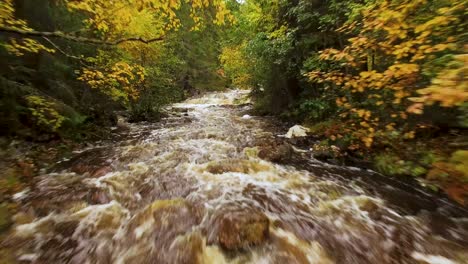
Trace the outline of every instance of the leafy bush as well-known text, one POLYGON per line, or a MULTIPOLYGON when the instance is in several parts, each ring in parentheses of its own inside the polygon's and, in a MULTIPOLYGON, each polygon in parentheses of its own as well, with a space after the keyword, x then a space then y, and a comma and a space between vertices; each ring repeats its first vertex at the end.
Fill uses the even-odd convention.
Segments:
POLYGON ((450 178, 463 182, 468 183, 468 151, 464 150, 458 150, 451 154, 450 158, 432 163, 432 168, 428 175, 428 179, 439 179, 450 180, 450 178))
POLYGON ((28 109, 31 113, 35 121, 37 126, 47 131, 51 131, 56 132, 61 126, 65 118, 57 111, 57 107, 55 103, 43 97, 34 95, 30 95, 25 98, 28 105, 28 109))
MULTIPOLYGON (((403 160, 395 154, 390 154, 381 154, 376 156, 374 161, 375 167, 378 171, 384 174, 389 175, 410 175, 414 177, 425 175, 427 172, 427 168, 423 166, 416 163, 417 162, 403 160)), ((424 164, 427 166, 429 164, 424 164)))

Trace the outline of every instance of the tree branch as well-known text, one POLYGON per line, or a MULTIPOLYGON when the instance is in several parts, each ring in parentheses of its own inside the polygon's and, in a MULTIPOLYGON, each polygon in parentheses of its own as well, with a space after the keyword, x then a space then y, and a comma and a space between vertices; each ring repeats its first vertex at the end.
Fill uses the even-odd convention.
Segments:
POLYGON ((84 62, 86 60, 82 57, 78 57, 78 56, 71 55, 62 50, 58 45, 53 42, 48 38, 46 37, 41 37, 45 40, 52 45, 55 49, 68 58, 70 58, 76 60, 82 65, 88 67, 90 66, 84 62))
POLYGON ((53 42, 48 38, 46 37, 41 37, 49 43, 57 50, 64 55, 69 58, 79 60, 81 60, 84 59, 73 55, 71 55, 62 50, 58 45, 53 42))
POLYGON ((101 45, 117 45, 126 42, 141 42, 147 44, 164 40, 163 36, 155 38, 147 39, 140 37, 133 37, 125 38, 109 41, 100 40, 100 39, 80 37, 71 35, 61 32, 57 31, 53 32, 46 32, 31 30, 30 31, 26 30, 19 29, 11 27, 0 26, 0 32, 20 35, 24 36, 47 37, 60 38, 65 39, 71 41, 82 43, 87 43, 101 45))

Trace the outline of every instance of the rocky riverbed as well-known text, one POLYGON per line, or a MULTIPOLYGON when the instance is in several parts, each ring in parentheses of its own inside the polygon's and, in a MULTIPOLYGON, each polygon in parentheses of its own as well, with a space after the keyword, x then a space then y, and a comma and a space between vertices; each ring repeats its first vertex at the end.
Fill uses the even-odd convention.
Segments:
POLYGON ((19 205, 9 228, 2 237, 2 254, 7 262, 30 263, 464 263, 468 257, 468 213, 446 200, 427 193, 414 186, 392 181, 372 171, 326 164, 313 158, 313 151, 306 147, 307 143, 285 138, 288 129, 268 118, 245 115, 250 107, 246 102, 247 93, 242 90, 210 94, 175 105, 168 109, 168 116, 158 123, 128 124, 126 137, 81 149, 44 170, 30 184, 10 196, 19 205))

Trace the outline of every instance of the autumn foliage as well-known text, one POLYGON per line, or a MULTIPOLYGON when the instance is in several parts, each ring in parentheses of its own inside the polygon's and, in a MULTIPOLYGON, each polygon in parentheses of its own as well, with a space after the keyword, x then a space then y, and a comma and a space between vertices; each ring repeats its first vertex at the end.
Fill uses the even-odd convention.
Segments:
MULTIPOLYGON (((176 54, 169 45, 170 42, 182 42, 186 38, 206 29, 210 24, 214 28, 232 22, 233 18, 224 0, 172 0, 168 1, 158 0, 124 0, 112 1, 88 0, 48 1, 46 11, 58 16, 57 28, 69 23, 73 29, 66 32, 60 30, 52 31, 42 31, 31 26, 31 21, 18 17, 17 7, 23 4, 13 0, 0 0, 0 31, 6 34, 0 40, 0 45, 8 55, 26 57, 26 55, 35 54, 40 58, 42 51, 64 56, 73 61, 67 62, 71 68, 78 64, 79 68, 74 70, 74 79, 81 82, 93 91, 99 92, 111 101, 118 103, 131 110, 140 107, 141 101, 145 101, 143 109, 148 112, 157 112, 160 105, 175 99, 177 92, 161 92, 169 86, 175 86, 178 78, 185 73, 181 70, 186 55, 182 51, 176 54), (139 99, 142 93, 149 96, 161 98, 139 99), (75 48, 70 48, 70 42, 77 43, 75 48), (151 79, 146 78, 148 73, 153 73, 151 79), (178 66, 180 73, 173 73, 178 66), (88 45, 84 47, 76 48, 81 45, 88 45)), ((52 99, 38 92, 23 96, 23 100, 30 111, 31 117, 39 126, 48 127, 51 132, 57 131, 64 122, 64 117, 56 103, 50 102, 52 99)), ((49 19, 45 24, 55 24, 49 19)), ((217 74, 214 69, 212 75, 217 74)))
MULTIPOLYGON (((380 148, 387 146, 398 140, 417 140, 417 134, 429 128, 426 120, 418 117, 434 106, 449 110, 454 108, 459 114, 460 123, 466 122, 466 106, 468 102, 466 36, 462 33, 467 30, 464 15, 467 7, 465 1, 440 1, 436 3, 424 0, 410 1, 390 1, 386 0, 363 8, 359 20, 349 21, 338 31, 357 32, 356 36, 349 38, 348 43, 343 49, 326 49, 320 52, 319 59, 333 66, 333 70, 323 71, 312 71, 306 74, 310 81, 317 83, 323 83, 337 93, 336 104, 341 110, 339 116, 343 122, 347 124, 345 128, 329 138, 333 141, 346 135, 351 135, 350 150, 380 148)), ((463 151, 455 151, 451 158, 439 158, 445 161, 434 162, 427 176, 427 180, 443 179, 445 188, 452 197, 463 203, 463 192, 468 178, 466 174, 466 159, 460 158, 466 156, 463 151)), ((421 166, 421 172, 426 171, 421 166)))
POLYGON ((389 133, 399 132, 404 138, 413 139, 415 126, 401 126, 410 114, 422 114, 424 106, 439 103, 444 107, 459 107, 468 100, 468 93, 466 82, 466 67, 463 63, 465 56, 462 36, 453 34, 461 21, 465 6, 464 1, 450 1, 440 4, 433 15, 429 17, 429 1, 383 1, 362 10, 362 21, 353 21, 343 26, 340 30, 361 32, 356 36, 348 39, 349 43, 343 50, 327 49, 321 52, 320 59, 339 65, 336 70, 324 72, 318 71, 310 71, 307 75, 312 82, 329 82, 340 96, 336 100, 336 104, 342 109, 340 117, 352 121, 348 133, 352 133, 362 142, 357 142, 349 147, 356 148, 359 144, 370 149, 377 137, 384 137, 389 133), (446 54, 453 54, 453 65, 462 60, 459 67, 442 69, 433 80, 424 75, 429 71, 433 71, 431 61, 446 54), (428 12, 428 14, 420 14, 421 10, 428 12))
POLYGON ((465 173, 467 162, 460 158, 466 145, 466 128, 468 124, 467 47, 466 1, 456 0, 429 1, 425 0, 313 1, 274 1, 248 0, 236 13, 238 25, 244 31, 233 29, 233 36, 225 46, 221 61, 234 86, 251 88, 258 113, 280 114, 289 121, 302 123, 309 126, 315 135, 322 139, 316 146, 342 149, 340 154, 372 164, 373 168, 385 174, 415 176, 427 186, 445 189, 459 201, 468 180, 465 173))

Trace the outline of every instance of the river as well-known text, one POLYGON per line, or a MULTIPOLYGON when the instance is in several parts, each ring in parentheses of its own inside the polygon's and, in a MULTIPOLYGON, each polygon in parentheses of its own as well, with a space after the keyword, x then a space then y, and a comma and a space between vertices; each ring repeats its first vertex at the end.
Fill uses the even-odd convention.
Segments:
POLYGON ((118 140, 93 146, 76 153, 72 159, 60 161, 53 170, 37 177, 34 187, 15 194, 21 213, 15 216, 15 224, 1 246, 13 251, 17 262, 28 263, 273 263, 468 263, 468 215, 464 209, 409 185, 395 183, 376 173, 355 168, 330 165, 313 159, 308 150, 289 146, 283 151, 289 158, 284 160, 274 152, 283 147, 279 135, 288 132, 269 118, 245 115, 250 106, 245 104, 247 95, 246 91, 229 91, 208 94, 173 106, 169 109, 170 115, 158 123, 129 124, 127 135, 118 140))

